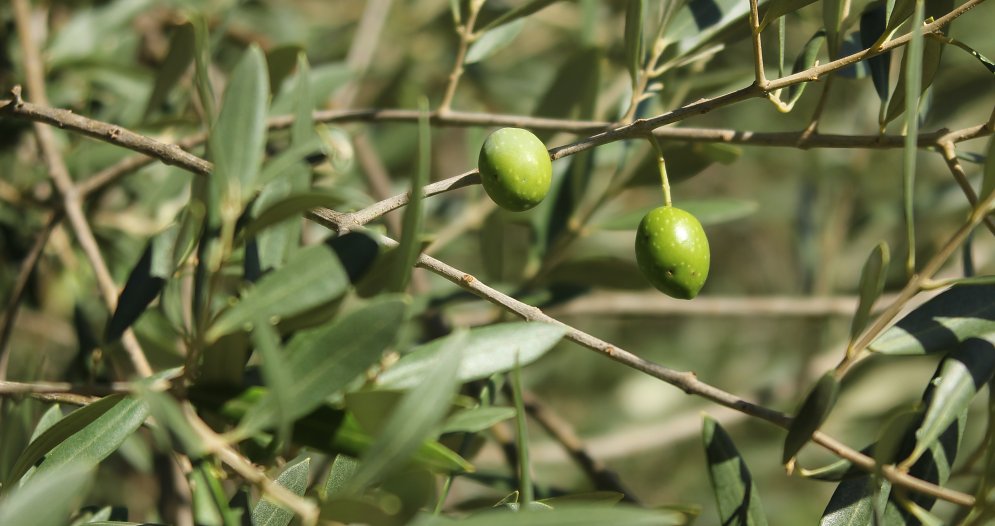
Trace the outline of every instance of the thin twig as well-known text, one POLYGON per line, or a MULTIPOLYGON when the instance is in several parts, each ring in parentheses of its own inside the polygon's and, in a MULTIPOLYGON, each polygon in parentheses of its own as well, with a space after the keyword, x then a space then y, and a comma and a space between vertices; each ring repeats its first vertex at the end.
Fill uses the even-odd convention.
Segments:
POLYGON ((755 75, 755 84, 762 89, 767 90, 768 88, 765 74, 761 39, 762 33, 758 11, 758 0, 750 0, 750 12, 749 21, 751 29, 755 75))
POLYGON ((907 302, 923 289, 924 284, 928 284, 933 277, 960 246, 974 228, 986 218, 989 210, 995 201, 995 191, 975 205, 969 218, 927 263, 920 273, 913 276, 906 285, 852 346, 848 348, 846 355, 836 368, 836 375, 841 376, 860 358, 862 353, 870 344, 894 319, 902 310, 907 302))
MULTIPOLYGON (((966 174, 957 157, 955 147, 953 143, 944 141, 939 145, 941 156, 942 156, 955 180, 962 190, 971 206, 976 207, 978 202, 978 197, 967 178, 966 174)), ((983 221, 987 228, 995 235, 995 222, 990 216, 986 216, 983 221)))
MULTIPOLYGON (((525 304, 485 284, 473 276, 422 253, 417 262, 417 266, 427 269, 468 291, 526 320, 552 324, 562 327, 566 330, 565 338, 605 356, 621 364, 677 387, 690 395, 696 395, 718 404, 766 421, 783 428, 788 428, 792 420, 788 415, 750 402, 699 380, 694 372, 675 370, 645 359, 553 318, 543 312, 538 308, 525 304)), ((971 496, 926 482, 894 469, 885 468, 883 472, 891 483, 964 506, 973 505, 974 500, 971 496)), ((813 435, 813 441, 865 470, 875 469, 876 463, 873 459, 835 440, 823 433, 818 432, 813 435)), ((311 213, 310 217, 333 231, 339 232, 350 227, 338 223, 344 215, 331 215, 319 210, 311 213)), ((388 238, 381 238, 384 243, 391 246, 396 245, 396 241, 388 238)))
POLYGON ((300 517, 304 526, 313 526, 317 523, 318 515, 318 509, 314 502, 298 495, 271 480, 248 460, 231 448, 226 441, 212 430, 203 422, 189 403, 184 403, 183 410, 186 419, 204 443, 205 449, 231 468, 246 481, 256 486, 270 499, 275 503, 293 512, 300 517))
POLYGON ((468 5, 468 12, 465 23, 456 27, 456 31, 459 37, 459 42, 453 68, 450 74, 444 95, 438 107, 438 113, 445 116, 450 110, 457 87, 464 71, 464 64, 470 44, 475 40, 474 27, 479 11, 483 4, 483 0, 469 0, 468 5))
POLYGON ((54 211, 50 216, 42 230, 37 233, 34 243, 22 263, 10 293, 0 328, 0 381, 6 380, 10 355, 8 348, 14 325, 29 279, 37 264, 50 235, 61 220, 62 214, 54 211))
MULTIPOLYGON (((109 310, 113 312, 117 304, 117 290, 82 208, 79 196, 59 151, 52 129, 41 122, 35 121, 34 127, 45 164, 52 180, 62 197, 64 212, 76 236, 81 248, 91 264, 101 293, 109 310)), ((30 32, 30 7, 27 0, 13 0, 14 16, 24 57, 24 66, 27 86, 30 93, 43 106, 48 106, 43 68, 40 52, 30 32)), ((127 331, 122 338, 122 344, 137 373, 142 376, 152 375, 152 370, 133 332, 127 331)), ((19 88, 15 87, 13 107, 23 106, 19 88)))

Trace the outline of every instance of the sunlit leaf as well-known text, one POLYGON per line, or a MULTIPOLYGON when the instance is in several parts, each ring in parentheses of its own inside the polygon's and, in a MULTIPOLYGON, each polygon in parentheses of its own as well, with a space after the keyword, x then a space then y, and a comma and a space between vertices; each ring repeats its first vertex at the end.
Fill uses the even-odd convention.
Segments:
POLYGON ((519 19, 483 33, 470 47, 466 55, 465 64, 472 64, 485 59, 508 46, 518 35, 524 26, 524 19, 519 19))
POLYGON ((984 337, 995 332, 995 285, 957 285, 926 302, 900 320, 872 342, 869 348, 877 353, 898 355, 925 354, 948 351, 959 343, 971 337, 984 337))
POLYGON ((265 276, 244 294, 240 301, 221 313, 208 330, 206 336, 208 342, 217 341, 220 337, 235 331, 250 329, 257 320, 277 321, 326 303, 344 293, 348 284, 348 277, 332 250, 324 245, 314 245, 300 251, 283 267, 265 276))
POLYGON ((126 399, 123 395, 110 395, 80 408, 68 414, 31 441, 27 448, 21 453, 6 479, 3 488, 9 488, 18 480, 36 463, 43 458, 54 448, 76 433, 81 431, 126 399))
MULTIPOLYGON (((462 356, 457 375, 460 382, 489 377, 494 373, 512 370, 517 360, 523 366, 537 360, 561 340, 566 331, 562 326, 534 322, 512 322, 477 328, 470 331, 461 351, 462 356)), ((377 383, 392 388, 404 388, 420 384, 428 374, 437 354, 445 344, 445 340, 436 340, 419 347, 406 354, 394 365, 379 375, 377 383)))
MULTIPOLYGON (((395 297, 384 297, 338 319, 333 323, 297 336, 286 345, 284 351, 288 356, 286 365, 294 382, 288 397, 289 413, 281 416, 293 420, 309 413, 320 405, 330 396, 341 390, 379 360, 384 349, 393 342, 401 325, 407 303, 395 297)), ((270 394, 258 402, 245 417, 240 427, 242 432, 247 434, 254 430, 266 428, 278 420, 276 400, 270 394)))
POLYGON ((459 432, 466 432, 471 433, 483 431, 502 421, 506 420, 515 416, 515 409, 510 407, 502 407, 494 406, 492 407, 481 407, 460 411, 450 416, 444 423, 441 430, 442 433, 459 432))
MULTIPOLYGON (((34 476, 44 472, 58 471, 72 464, 95 465, 118 449, 120 445, 138 429, 148 416, 148 409, 144 403, 134 398, 126 397, 121 399, 97 418, 56 445, 48 451, 34 476)), ((59 423, 65 422, 69 417, 65 417, 59 423)), ((50 431, 60 425, 56 424, 50 431)))
POLYGON ((916 432, 916 445, 910 457, 916 459, 932 446, 944 431, 965 412, 976 394, 991 380, 995 367, 995 348, 989 340, 973 338, 966 340, 941 363, 937 376, 930 384, 931 391, 927 397, 929 401, 922 423, 916 432))
MULTIPOLYGON (((294 513, 281 507, 264 497, 258 503, 252 511, 251 518, 253 526, 287 526, 294 517, 294 513)), ((303 496, 308 484, 310 458, 305 458, 300 461, 287 467, 274 481, 278 484, 286 488, 298 496, 303 496)))
POLYGON ((209 149, 214 165, 214 171, 210 177, 220 189, 220 194, 237 200, 240 205, 255 193, 257 176, 264 152, 268 91, 267 69, 262 51, 254 45, 249 47, 236 66, 226 87, 219 116, 209 139, 209 149))
POLYGON ((322 496, 326 498, 337 494, 341 492, 345 489, 359 465, 359 461, 356 459, 347 455, 339 454, 335 458, 331 465, 327 478, 323 487, 323 491, 322 496))
POLYGON ((448 410, 449 404, 459 383, 457 372, 460 368, 461 354, 466 345, 467 335, 465 331, 457 331, 439 342, 438 349, 431 361, 426 364, 426 376, 400 402, 371 446, 361 455, 359 466, 347 485, 353 491, 357 491, 381 480, 385 476, 401 467, 412 455, 423 442, 432 437, 437 426, 448 410))

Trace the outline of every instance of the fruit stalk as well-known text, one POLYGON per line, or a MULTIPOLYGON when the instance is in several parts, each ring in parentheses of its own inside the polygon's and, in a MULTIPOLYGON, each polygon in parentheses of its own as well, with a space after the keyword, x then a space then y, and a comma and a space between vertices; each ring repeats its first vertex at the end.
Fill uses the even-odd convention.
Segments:
POLYGON ((649 135, 650 141, 657 153, 657 164, 661 179, 664 204, 665 207, 671 207, 672 203, 670 186, 666 168, 666 166, 662 148, 656 136, 651 132, 649 135))

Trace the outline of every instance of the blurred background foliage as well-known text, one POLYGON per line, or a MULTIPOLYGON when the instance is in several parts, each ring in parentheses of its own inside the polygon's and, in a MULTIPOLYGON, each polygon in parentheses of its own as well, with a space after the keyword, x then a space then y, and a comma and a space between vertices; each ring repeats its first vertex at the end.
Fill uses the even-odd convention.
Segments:
MULTIPOLYGON (((436 257, 532 304, 547 305, 550 315, 648 359, 686 371, 747 399, 791 413, 811 382, 843 355, 851 319, 844 309, 817 314, 757 313, 749 300, 771 297, 854 299, 864 258, 879 241, 888 241, 895 261, 904 261, 901 150, 664 144, 673 151, 675 205, 699 210, 711 243, 712 268, 703 301, 733 300, 735 307, 716 314, 689 312, 651 290, 637 273, 631 251, 632 213, 660 203, 648 146, 631 140, 554 162, 554 174, 583 169, 587 183, 576 190, 580 203, 593 203, 615 173, 635 173, 633 185, 599 208, 556 266, 535 275, 554 243, 540 240, 552 202, 524 215, 496 211, 478 186, 427 198, 425 231, 436 257), (627 303, 622 315, 610 298, 627 303)), ((212 75, 219 87, 250 43, 266 52, 274 94, 270 114, 289 114, 296 52, 303 49, 310 64, 315 108, 416 108, 421 97, 440 103, 459 44, 448 0, 379 1, 385 12, 382 31, 366 35, 358 24, 369 3, 344 0, 247 1, 118 0, 51 2, 34 25, 43 32, 50 104, 173 142, 200 130, 201 112, 189 73, 179 76, 175 89, 157 94, 172 40, 196 9, 210 24, 212 75), (373 57, 358 79, 346 63, 356 43, 373 57)), ((595 458, 603 459, 642 500, 653 505, 688 504, 702 507, 700 525, 716 522, 700 440, 702 410, 722 421, 750 466, 773 524, 812 524, 818 519, 836 485, 786 476, 779 463, 783 431, 705 402, 569 343, 524 370, 524 383, 579 432, 595 458)), ((479 62, 468 64, 452 106, 463 111, 616 121, 626 110, 631 87, 624 60, 624 1, 561 1, 523 20, 517 36, 479 62), (583 93, 593 94, 593 104, 580 103, 583 93)), ((107 318, 91 273, 68 231, 57 228, 32 278, 12 341, 11 379, 88 381, 107 377, 106 365, 94 351, 107 318)), ((116 282, 122 285, 152 235, 167 227, 186 200, 191 174, 155 162, 96 195, 86 204, 91 223, 116 282)), ((355 210, 375 202, 361 157, 378 158, 389 177, 389 195, 405 192, 416 170, 418 128, 412 123, 385 122, 328 124, 322 139, 327 157, 313 168, 315 185, 334 191, 338 210, 355 210)), ((53 196, 44 166, 38 162, 28 121, 0 120, 0 297, 7 297, 20 263, 45 220, 42 203, 53 196)), ((886 418, 917 402, 937 359, 874 357, 850 374, 826 431, 859 449, 886 418)), ((657 94, 640 105, 637 117, 646 117, 751 84, 754 72, 745 23, 721 37, 726 46, 708 58, 665 73, 657 94)), ((992 75, 968 54, 948 48, 922 113, 922 130, 955 129, 985 122, 993 104, 992 75)), ((962 221, 969 206, 938 154, 920 151, 915 201, 919 258, 926 260, 962 221)), ((161 455, 143 430, 106 462, 90 501, 126 505, 135 517, 154 507, 159 482, 151 474, 161 455)), ((763 99, 752 99, 677 124, 744 131, 798 131, 808 125, 824 81, 809 87, 791 113, 783 114, 763 99)), ((876 134, 879 99, 869 77, 835 79, 819 129, 823 133, 876 134)), ((438 181, 473 168, 487 127, 433 127, 431 178, 438 181)), ((441 278, 416 270, 428 288, 419 301, 438 306, 451 325, 477 325, 508 317, 441 278)), ((539 487, 575 492, 589 485, 582 473, 542 431, 532 427, 532 455, 539 487)), ((71 175, 81 180, 129 155, 127 150, 58 130, 71 175)), ((182 348, 164 313, 150 309, 134 327, 155 369, 183 364, 182 348)), ((949 34, 994 57, 995 41, 989 37, 995 6, 987 2, 953 24, 949 34)), ((0 86, 6 93, 22 76, 21 53, 7 6, 0 6, 0 86)), ((788 64, 823 23, 818 2, 788 16, 785 50, 788 64)), ((970 249, 977 274, 995 272, 993 236, 979 229, 970 249)), ((504 495, 486 486, 463 480, 452 488, 454 501, 504 495)), ((489 444, 476 460, 480 472, 506 473, 508 469, 497 447, 489 444)), ((961 145, 966 173, 977 183, 984 140, 961 145)), ((488 0, 478 28, 522 1, 488 0)), ((8 462, 26 437, 4 436, 0 462, 8 462)), ((970 418, 965 444, 978 444, 985 418, 970 418)), ((570 143, 583 135, 543 132, 549 147, 570 143)), ((897 263, 887 278, 886 293, 901 287, 906 278, 897 263)), ((822 465, 830 456, 812 448, 802 455, 803 465, 822 465)), ((414 343, 426 337, 424 326, 405 327, 404 341, 414 343)), ((328 234, 310 223, 303 236, 312 243, 328 234)), ((777 52, 774 30, 764 34, 769 60, 777 52)), ((960 276, 960 262, 954 258, 943 275, 960 276)), ((275 153, 285 139, 277 132, 268 143, 275 153)), ((900 134, 904 119, 897 119, 886 130, 900 134)), ((949 484, 956 489, 971 478, 954 476, 949 484)), ((860 13, 867 1, 854 0, 850 12, 860 13)), ((953 508, 941 501, 936 510, 943 517, 953 508)), ((976 416, 986 411, 982 400, 971 407, 976 416)))

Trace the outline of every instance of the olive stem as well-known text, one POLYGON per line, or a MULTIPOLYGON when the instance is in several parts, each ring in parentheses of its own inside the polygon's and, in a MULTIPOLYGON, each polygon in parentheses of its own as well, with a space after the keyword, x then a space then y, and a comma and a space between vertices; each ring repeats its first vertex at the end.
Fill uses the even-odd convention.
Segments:
POLYGON ((671 191, 662 148, 657 137, 651 133, 648 136, 657 153, 657 163, 661 179, 664 202, 665 207, 672 207, 671 191))

